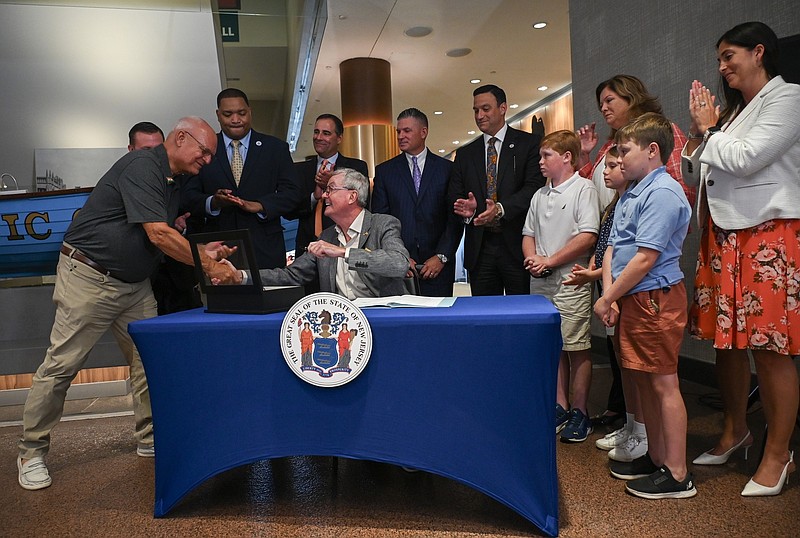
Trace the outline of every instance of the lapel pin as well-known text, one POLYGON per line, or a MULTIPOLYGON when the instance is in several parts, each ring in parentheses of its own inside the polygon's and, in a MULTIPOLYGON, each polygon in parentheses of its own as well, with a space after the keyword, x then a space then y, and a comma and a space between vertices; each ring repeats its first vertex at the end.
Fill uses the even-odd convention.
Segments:
POLYGON ((511 149, 513 149, 515 145, 512 143, 509 145, 510 150, 511 149))
POLYGON ((259 140, 255 142, 256 146, 261 146, 262 144, 263 143, 259 140))

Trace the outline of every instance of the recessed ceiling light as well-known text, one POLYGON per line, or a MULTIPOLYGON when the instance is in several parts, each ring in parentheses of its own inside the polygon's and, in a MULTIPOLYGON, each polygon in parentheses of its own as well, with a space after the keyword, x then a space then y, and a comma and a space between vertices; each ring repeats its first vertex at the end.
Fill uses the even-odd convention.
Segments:
POLYGON ((442 115, 443 113, 443 111, 434 111, 434 115, 442 115))
POLYGON ((473 130, 471 130, 467 132, 467 134, 472 135, 473 135, 477 132, 473 130))
POLYGON ((461 144, 460 143, 460 141, 458 140, 454 140, 451 142, 455 145, 461 144))
POLYGON ((475 84, 477 84, 481 82, 481 79, 474 78, 476 79, 470 79, 470 83, 475 84))
POLYGON ((445 150, 443 149, 439 149, 438 152, 441 153, 445 153, 445 150))
POLYGON ((548 86, 544 85, 537 87, 537 90, 542 91, 546 91, 548 88, 548 86))
POLYGON ((404 33, 406 36, 414 38, 424 37, 432 33, 432 28, 428 27, 420 26, 415 26, 417 27, 412 27, 405 30, 404 33))
POLYGON ((469 48, 455 48, 457 49, 452 49, 446 52, 447 57, 462 57, 468 55, 473 51, 469 48))
POLYGON ((519 105, 517 104, 512 104, 508 106, 510 107, 508 108, 515 109, 519 107, 519 105))
POLYGON ((338 18, 340 20, 346 20, 347 18, 347 16, 345 15, 339 15, 338 18))
POLYGON ((534 29, 541 29, 546 27, 548 23, 544 22, 537 22, 532 25, 534 29))

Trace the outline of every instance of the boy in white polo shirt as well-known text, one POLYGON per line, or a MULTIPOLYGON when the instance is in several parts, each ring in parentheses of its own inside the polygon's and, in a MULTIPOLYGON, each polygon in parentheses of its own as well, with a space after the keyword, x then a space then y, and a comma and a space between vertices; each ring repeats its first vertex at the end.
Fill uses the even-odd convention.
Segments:
POLYGON ((593 184, 577 174, 576 168, 580 151, 580 140, 573 131, 563 130, 548 134, 540 144, 540 167, 548 183, 534 194, 523 230, 522 247, 525 267, 531 274, 531 293, 543 295, 552 301, 560 313, 563 345, 558 371, 556 413, 556 431, 564 442, 583 442, 592 431, 587 409, 587 400, 591 381, 590 326, 592 309, 590 284, 568 286, 562 285, 575 264, 585 265, 590 257, 597 238, 600 218, 597 191, 593 184), (570 407, 570 387, 572 391, 572 404, 570 407))

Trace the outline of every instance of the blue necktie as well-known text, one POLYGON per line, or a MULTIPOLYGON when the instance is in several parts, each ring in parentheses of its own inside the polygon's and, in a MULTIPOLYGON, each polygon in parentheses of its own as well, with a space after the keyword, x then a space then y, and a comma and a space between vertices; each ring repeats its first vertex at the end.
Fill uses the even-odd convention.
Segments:
POLYGON ((416 156, 412 156, 412 165, 413 163, 412 172, 412 178, 414 183, 415 191, 419 193, 420 184, 421 180, 421 173, 420 169, 418 165, 417 158, 416 156))

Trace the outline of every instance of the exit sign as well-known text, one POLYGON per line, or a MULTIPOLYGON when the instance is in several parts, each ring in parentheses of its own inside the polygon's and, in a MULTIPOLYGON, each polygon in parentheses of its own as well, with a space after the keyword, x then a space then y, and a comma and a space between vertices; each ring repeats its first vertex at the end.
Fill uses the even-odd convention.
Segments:
POLYGON ((219 17, 222 42, 240 42, 239 35, 238 13, 235 12, 231 13, 220 12, 219 17))

